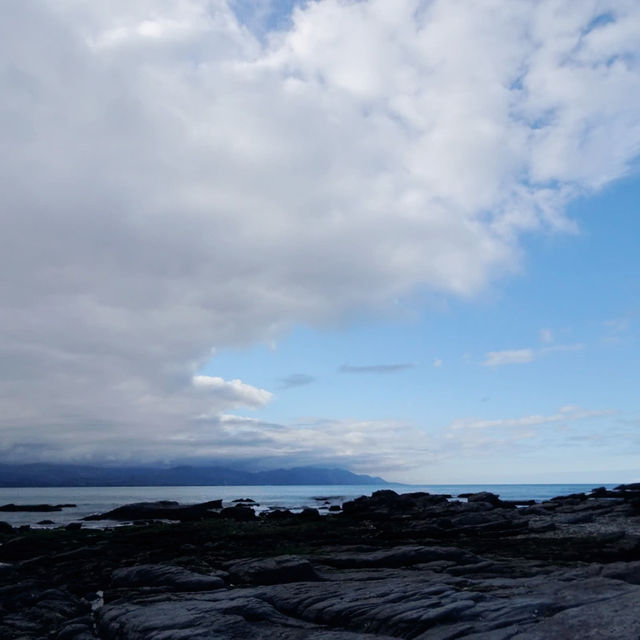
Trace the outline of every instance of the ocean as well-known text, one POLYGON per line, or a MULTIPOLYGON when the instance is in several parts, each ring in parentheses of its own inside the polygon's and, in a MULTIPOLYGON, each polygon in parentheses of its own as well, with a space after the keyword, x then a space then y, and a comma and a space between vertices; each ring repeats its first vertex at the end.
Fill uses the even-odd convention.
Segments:
MULTIPOLYGON (((590 484, 510 484, 400 485, 390 484, 381 486, 375 485, 316 485, 282 486, 184 486, 124 487, 0 488, 0 504, 76 504, 74 508, 66 508, 59 512, 0 512, 0 520, 15 526, 28 524, 34 527, 55 527, 79 520, 88 515, 107 511, 124 504, 145 501, 172 500, 184 503, 195 503, 221 499, 226 505, 237 499, 250 498, 259 504, 256 508, 258 512, 275 508, 286 508, 296 512, 305 507, 314 507, 325 513, 330 506, 382 489, 391 489, 399 493, 418 491, 451 495, 455 497, 461 493, 489 491, 506 500, 531 499, 542 501, 556 496, 588 491, 598 485, 590 484), (52 520, 54 525, 37 525, 41 520, 52 520)), ((115 526, 114 522, 103 521, 85 523, 85 527, 101 528, 107 526, 115 526)), ((610 488, 616 485, 601 485, 610 488)))

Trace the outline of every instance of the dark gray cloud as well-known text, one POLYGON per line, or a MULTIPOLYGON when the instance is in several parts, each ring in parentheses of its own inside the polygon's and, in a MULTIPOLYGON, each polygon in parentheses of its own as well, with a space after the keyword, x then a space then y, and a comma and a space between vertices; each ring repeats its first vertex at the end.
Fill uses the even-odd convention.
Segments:
POLYGON ((344 364, 339 367, 339 372, 353 374, 367 374, 371 373, 376 374, 386 374, 399 372, 414 368, 416 365, 413 363, 398 363, 394 364, 379 364, 358 366, 356 365, 344 364))
MULTIPOLYGON (((295 14, 291 30, 263 42, 240 25, 225 0, 159 3, 155 0, 0 2, 0 135, 3 143, 0 159, 0 440, 11 455, 48 449, 53 457, 171 456, 173 450, 197 450, 202 437, 227 443, 242 426, 202 419, 242 407, 261 408, 271 395, 246 380, 193 379, 214 350, 277 337, 296 323, 319 325, 359 312, 384 309, 417 288, 468 297, 516 266, 521 232, 569 225, 561 212, 568 198, 623 175, 639 146, 640 74, 636 64, 610 65, 638 48, 632 27, 640 6, 611 4, 616 20, 606 26, 606 39, 586 31, 595 10, 587 3, 571 7, 571 25, 557 20, 556 2, 507 3, 497 15, 483 3, 470 3, 463 14, 446 2, 433 12, 417 15, 412 2, 398 2, 386 17, 380 3, 309 3, 295 14)), ((302 455, 302 449, 274 436, 263 455, 302 455)), ((328 444, 318 435, 305 452, 319 451, 328 444)), ((239 457, 229 443, 223 455, 239 457)))

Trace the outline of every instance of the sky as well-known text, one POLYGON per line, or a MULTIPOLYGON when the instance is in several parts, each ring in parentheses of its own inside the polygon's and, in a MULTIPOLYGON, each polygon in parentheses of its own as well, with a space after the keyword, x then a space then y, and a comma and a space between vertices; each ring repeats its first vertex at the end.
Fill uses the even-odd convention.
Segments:
POLYGON ((65 462, 100 464, 223 464, 252 470, 305 465, 337 466, 403 483, 640 482, 639 332, 640 306, 640 5, 634 0, 520 0, 286 0, 106 0, 11 0, 0 5, 0 463, 65 462))

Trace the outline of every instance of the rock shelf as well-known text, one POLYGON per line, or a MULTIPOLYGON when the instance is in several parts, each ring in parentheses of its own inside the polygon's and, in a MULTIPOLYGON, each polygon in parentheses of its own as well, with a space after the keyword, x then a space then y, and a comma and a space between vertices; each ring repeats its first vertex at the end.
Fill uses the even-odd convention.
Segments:
POLYGON ((141 524, 106 530, 93 529, 20 531, 0 526, 0 637, 9 640, 157 640, 214 639, 356 640, 400 638, 424 640, 545 640, 626 639, 640 636, 640 484, 558 497, 542 503, 515 504, 490 493, 468 494, 462 499, 424 493, 400 494, 385 490, 342 504, 342 510, 322 517, 312 508, 298 515, 283 511, 256 516, 248 500, 226 508, 216 502, 190 506, 164 502, 127 505, 100 517, 140 520, 141 524), (170 524, 153 520, 166 517, 181 521, 170 524))

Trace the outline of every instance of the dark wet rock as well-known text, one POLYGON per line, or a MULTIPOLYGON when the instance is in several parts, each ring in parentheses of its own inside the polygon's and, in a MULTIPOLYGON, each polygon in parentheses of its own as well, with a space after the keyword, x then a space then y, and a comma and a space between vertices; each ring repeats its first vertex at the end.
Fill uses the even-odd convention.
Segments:
POLYGON ((441 510, 452 515, 458 513, 470 513, 494 510, 495 506, 489 502, 481 501, 471 501, 469 502, 464 502, 448 503, 446 507, 441 507, 441 510))
MULTIPOLYGON (((486 491, 467 503, 421 492, 401 495, 387 490, 354 500, 342 512, 310 517, 285 511, 271 511, 258 516, 242 501, 229 508, 230 517, 218 517, 216 507, 203 509, 213 515, 182 523, 117 528, 112 531, 37 530, 2 534, 0 560, 4 562, 0 592, 0 639, 136 640, 237 639, 331 640, 401 638, 428 640, 501 640, 639 638, 640 613, 634 603, 640 602, 640 515, 636 510, 639 497, 633 489, 614 491, 599 488, 587 494, 568 496, 519 509, 486 491), (93 609, 97 626, 87 625, 93 609)), ((160 504, 172 512, 195 505, 160 504)))
POLYGON ((256 518, 256 515, 253 509, 243 504, 236 504, 235 506, 223 508, 220 512, 221 517, 241 522, 246 521, 250 521, 256 518))
POLYGON ((527 640, 558 638, 573 640, 585 638, 637 638, 640 620, 633 600, 640 596, 640 587, 594 574, 599 570, 561 569, 537 577, 534 566, 522 577, 497 577, 491 573, 492 562, 471 566, 473 577, 466 578, 428 571, 380 570, 376 576, 349 571, 339 579, 316 582, 307 581, 250 588, 239 588, 198 595, 172 595, 114 603, 97 611, 98 630, 104 639, 205 638, 281 638, 419 638, 423 640, 465 638, 490 640, 515 637, 527 640), (571 626, 571 618, 574 611, 581 613, 571 626))
POLYGON ((560 502, 570 504, 578 504, 583 501, 588 499, 587 494, 583 493, 576 493, 563 496, 558 496, 551 499, 551 502, 560 502))
POLYGON ((342 510, 340 506, 338 505, 331 505, 328 510, 331 512, 338 512, 342 510))
POLYGON ((634 561, 632 562, 615 562, 603 566, 600 573, 604 577, 620 580, 635 585, 640 585, 640 561, 634 561))
POLYGON ((459 515, 451 519, 452 526, 456 527, 480 525, 501 523, 503 523, 509 520, 504 516, 492 511, 488 513, 470 513, 459 515))
POLYGON ((93 620, 90 614, 73 619, 62 625, 60 629, 54 636, 55 640, 95 640, 96 637, 93 631, 93 620))
POLYGON ((244 560, 233 563, 227 567, 228 572, 232 581, 243 584, 262 585, 280 584, 294 582, 319 580, 319 577, 310 561, 296 556, 280 556, 272 558, 244 560))
POLYGON ((514 508, 515 504, 502 501, 499 496, 490 492, 479 492, 477 493, 466 494, 467 501, 471 503, 487 503, 494 507, 514 508))
POLYGON ((392 490, 380 490, 375 492, 369 497, 363 496, 352 501, 346 502, 341 506, 345 515, 361 519, 384 520, 391 516, 406 516, 427 511, 432 508, 448 504, 447 495, 434 495, 424 492, 417 492, 405 494, 398 494, 392 490))
POLYGON ((211 510, 212 509, 221 509, 223 505, 222 499, 218 499, 192 505, 201 509, 211 510))
POLYGON ((384 550, 380 550, 345 552, 339 552, 329 555, 320 555, 316 559, 319 563, 339 568, 367 568, 374 567, 393 568, 409 566, 436 561, 449 560, 459 563, 470 563, 475 562, 479 559, 473 554, 456 547, 403 546, 384 550))
POLYGON ((640 622, 636 609, 638 595, 637 591, 624 594, 618 594, 611 598, 605 598, 563 610, 543 620, 524 631, 509 637, 515 640, 548 640, 554 638, 565 640, 582 640, 589 638, 600 640, 614 640, 640 638, 640 622))
POLYGON ((175 591, 206 591, 220 588, 224 586, 224 580, 217 576, 202 575, 177 566, 147 564, 117 569, 112 573, 112 587, 136 588, 141 587, 165 587, 175 591))
POLYGON ((103 640, 119 640, 123 638, 130 640, 210 640, 216 638, 234 640, 276 640, 363 640, 384 639, 377 635, 357 634, 327 628, 300 620, 282 613, 270 603, 251 590, 237 590, 221 594, 208 594, 196 600, 176 598, 150 601, 139 600, 125 604, 116 604, 104 607, 97 614, 97 628, 103 640))
POLYGON ((174 501, 162 501, 134 503, 122 506, 105 513, 91 515, 82 519, 85 521, 113 520, 122 521, 166 520, 193 521, 216 517, 217 512, 213 511, 221 506, 221 501, 216 500, 192 505, 183 505, 174 501))
POLYGON ((528 507, 536 505, 536 501, 532 499, 528 500, 501 500, 498 495, 488 492, 479 492, 477 493, 464 493, 457 496, 460 498, 464 498, 468 500, 467 504, 482 504, 486 510, 488 504, 492 508, 497 508, 512 509, 518 507, 528 507))
POLYGON ((299 518, 307 520, 316 520, 321 517, 318 509, 313 508, 305 507, 299 515, 299 518))
POLYGON ((414 492, 412 493, 403 494, 411 499, 420 507, 439 505, 447 505, 449 500, 452 496, 449 494, 433 494, 426 492, 414 492))
POLYGON ((640 482, 636 483, 625 484, 619 485, 614 488, 614 491, 627 492, 640 492, 640 482))
POLYGON ((37 523, 39 525, 51 525, 55 524, 54 521, 47 519, 43 520, 42 520, 37 523))
POLYGON ((567 514, 560 514, 555 520, 555 522, 565 524, 579 524, 590 523, 594 521, 594 515, 587 513, 571 513, 567 514))
POLYGON ((277 509, 262 513, 260 516, 267 520, 283 520, 293 518, 295 514, 293 514, 290 510, 286 509, 277 509))
POLYGON ((604 487, 599 487, 591 490, 590 497, 599 498, 616 498, 620 499, 621 497, 620 492, 615 490, 609 490, 604 487))
POLYGON ((0 512, 56 512, 60 511, 64 508, 72 508, 77 506, 74 504, 61 504, 55 505, 43 504, 17 505, 12 503, 0 506, 0 512))
POLYGON ((0 521, 0 534, 10 534, 14 532, 14 528, 8 523, 4 521, 0 521))
POLYGON ((528 523, 528 528, 530 532, 534 534, 538 534, 553 531, 557 529, 557 525, 553 522, 547 521, 531 521, 531 519, 528 523))
POLYGON ((258 506, 256 502, 253 499, 249 498, 239 498, 241 499, 236 499, 231 502, 234 503, 241 503, 252 504, 258 506))
POLYGON ((502 536, 513 536, 528 530, 528 523, 526 520, 500 521, 489 522, 485 524, 465 527, 459 527, 455 530, 458 535, 480 535, 497 537, 502 536))
POLYGON ((90 608, 65 588, 50 588, 42 581, 28 580, 0 588, 0 638, 35 638, 58 637, 70 620, 86 615, 90 608))
POLYGON ((68 531, 76 531, 81 529, 82 527, 82 523, 80 522, 71 522, 66 525, 65 528, 68 531))
POLYGON ((550 501, 545 501, 539 504, 538 506, 546 510, 554 510, 556 509, 561 505, 557 502, 556 502, 549 500, 550 501))
POLYGON ((38 541, 32 537, 27 535, 21 535, 6 540, 0 547, 0 559, 6 561, 15 561, 24 559, 26 557, 40 555, 40 545, 38 541))
POLYGON ((501 500, 502 504, 508 508, 514 506, 516 507, 531 506, 536 504, 536 501, 534 499, 526 500, 501 500))

